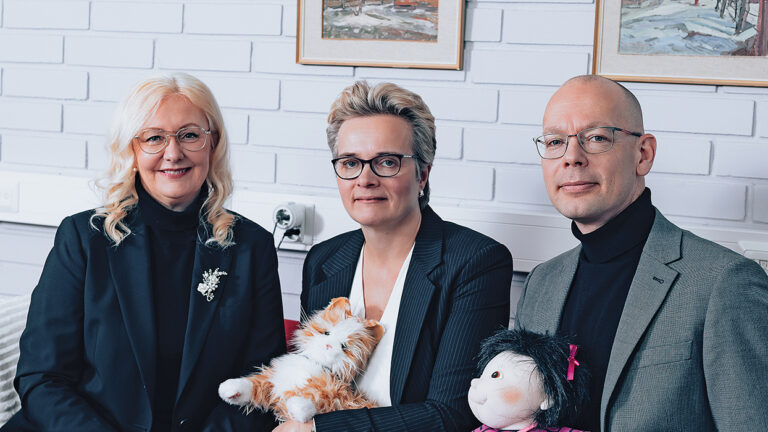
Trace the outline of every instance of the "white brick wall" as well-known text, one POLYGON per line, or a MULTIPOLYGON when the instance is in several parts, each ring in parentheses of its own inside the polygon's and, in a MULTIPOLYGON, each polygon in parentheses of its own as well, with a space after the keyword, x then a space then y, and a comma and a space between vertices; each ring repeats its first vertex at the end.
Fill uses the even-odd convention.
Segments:
MULTIPOLYGON (((237 188, 311 196, 337 197, 325 139, 325 118, 330 104, 343 88, 355 80, 392 81, 421 94, 438 120, 438 150, 431 180, 434 204, 494 211, 554 212, 546 197, 532 137, 538 135, 545 103, 561 82, 572 75, 589 72, 595 8, 593 0, 469 0, 467 4, 464 71, 335 66, 307 66, 295 64, 296 4, 294 0, 165 0, 159 3, 145 0, 2 0, 0 27, 0 171, 19 172, 66 173, 89 177, 108 165, 103 143, 116 105, 134 82, 151 74, 185 70, 208 82, 221 103, 231 139, 237 188)), ((630 83, 643 106, 647 129, 659 136, 658 156, 648 183, 653 189, 654 202, 665 212, 695 224, 768 231, 768 89, 669 84, 630 83)))

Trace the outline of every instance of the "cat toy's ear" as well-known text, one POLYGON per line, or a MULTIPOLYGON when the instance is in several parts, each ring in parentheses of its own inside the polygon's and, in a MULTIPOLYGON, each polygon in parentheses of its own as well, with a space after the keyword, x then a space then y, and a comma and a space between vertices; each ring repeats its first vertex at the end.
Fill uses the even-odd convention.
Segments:
POLYGON ((336 312, 342 319, 348 318, 352 316, 351 311, 351 307, 348 298, 344 297, 338 297, 333 299, 332 299, 327 309, 327 310, 336 312))
POLYGON ((365 328, 373 335, 377 343, 380 341, 385 331, 382 325, 378 322, 374 320, 367 320, 364 324, 365 328))

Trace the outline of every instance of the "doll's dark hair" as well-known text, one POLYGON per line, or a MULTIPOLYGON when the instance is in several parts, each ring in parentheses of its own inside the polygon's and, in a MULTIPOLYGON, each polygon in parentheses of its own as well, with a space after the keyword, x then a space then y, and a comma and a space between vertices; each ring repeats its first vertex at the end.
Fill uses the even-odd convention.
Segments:
POLYGON ((567 379, 570 351, 570 345, 565 338, 558 336, 531 332, 524 329, 502 329, 483 341, 478 356, 478 369, 476 377, 480 376, 488 363, 500 353, 509 351, 532 359, 540 376, 544 391, 550 402, 550 407, 545 410, 538 409, 533 418, 539 427, 544 428, 571 424, 582 409, 587 400, 589 375, 583 363, 576 357, 580 364, 575 368, 574 379, 570 381, 567 379))

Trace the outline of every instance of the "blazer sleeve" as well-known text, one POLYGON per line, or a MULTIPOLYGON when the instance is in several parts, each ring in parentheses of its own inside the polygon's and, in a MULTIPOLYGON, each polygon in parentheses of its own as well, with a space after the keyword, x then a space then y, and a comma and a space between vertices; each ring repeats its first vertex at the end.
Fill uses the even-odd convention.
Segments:
POLYGON ((718 430, 751 430, 758 425, 768 425, 768 327, 768 278, 763 270, 753 262, 740 258, 726 267, 713 288, 705 318, 702 353, 707 395, 714 422, 718 430))
MULTIPOLYGON (((283 313, 281 292, 278 271, 278 264, 276 252, 270 239, 268 243, 255 245, 265 251, 261 254, 254 253, 254 262, 250 265, 253 272, 250 288, 257 294, 253 297, 259 300, 250 305, 252 319, 247 330, 249 335, 240 368, 233 376, 244 376, 253 373, 253 367, 269 363, 271 359, 286 352, 286 344, 283 323, 283 313)), ((206 432, 271 431, 277 424, 273 415, 256 410, 247 415, 239 408, 220 400, 205 422, 202 430, 206 432)))
POLYGON ((475 253, 463 266, 452 286, 441 288, 453 291, 448 314, 436 354, 427 396, 425 402, 396 405, 386 407, 332 412, 316 416, 315 423, 318 431, 382 431, 405 430, 443 431, 469 431, 478 425, 471 412, 467 400, 468 389, 476 368, 474 357, 479 350, 480 342, 496 330, 507 326, 509 317, 509 292, 513 271, 511 254, 503 245, 496 243, 475 253))
POLYGON ((55 237, 54 245, 47 259, 39 282, 32 294, 27 324, 20 341, 20 358, 14 384, 21 398, 23 415, 43 430, 116 431, 115 427, 86 399, 75 390, 84 369, 84 343, 83 339, 84 303, 83 293, 86 270, 86 258, 81 236, 73 219, 69 217, 63 220, 55 237))

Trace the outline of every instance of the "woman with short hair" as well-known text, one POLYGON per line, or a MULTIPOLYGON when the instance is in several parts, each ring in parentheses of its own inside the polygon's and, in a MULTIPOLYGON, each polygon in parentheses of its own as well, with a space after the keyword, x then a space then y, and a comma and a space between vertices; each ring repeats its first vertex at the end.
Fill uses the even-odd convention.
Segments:
POLYGON ((217 398, 217 384, 230 376, 239 376, 285 351, 280 288, 272 236, 253 222, 222 207, 233 190, 227 136, 220 109, 208 87, 190 75, 181 73, 148 79, 137 84, 117 109, 108 144, 111 161, 108 174, 99 184, 105 194, 103 207, 64 218, 57 232, 55 242, 33 294, 26 327, 20 342, 20 357, 15 384, 22 401, 22 410, 2 430, 142 431, 235 431, 268 430, 274 425, 271 416, 257 413, 247 416, 217 398))
POLYGON ((309 315, 325 306, 333 297, 349 297, 353 314, 380 321, 386 330, 363 375, 356 379, 357 386, 378 404, 378 408, 342 411, 318 415, 308 423, 287 422, 276 429, 280 431, 386 431, 423 430, 448 431, 468 431, 477 425, 465 398, 475 369, 474 354, 479 351, 480 341, 508 323, 512 259, 506 247, 479 233, 442 219, 429 207, 429 179, 436 148, 434 119, 424 101, 416 94, 388 82, 373 86, 359 82, 345 89, 332 106, 327 133, 340 195, 346 211, 362 228, 338 236, 312 247, 305 261, 301 305, 309 315))

